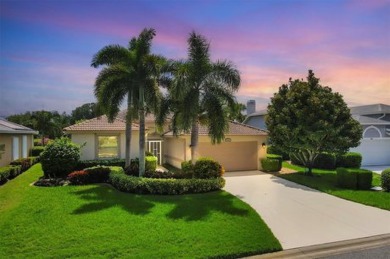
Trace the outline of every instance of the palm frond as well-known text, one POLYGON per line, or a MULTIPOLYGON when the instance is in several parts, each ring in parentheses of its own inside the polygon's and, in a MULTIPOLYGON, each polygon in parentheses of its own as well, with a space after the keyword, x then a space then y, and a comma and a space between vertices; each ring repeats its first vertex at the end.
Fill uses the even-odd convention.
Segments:
POLYGON ((225 87, 229 88, 233 91, 237 91, 240 85, 241 80, 239 71, 237 70, 231 62, 225 61, 218 61, 215 63, 213 63, 212 71, 209 75, 209 77, 213 78, 215 81, 223 83, 225 87))
POLYGON ((126 63, 130 57, 130 55, 129 50, 119 45, 109 45, 104 47, 94 55, 92 59, 91 64, 92 67, 96 68, 102 65, 107 65, 107 66, 119 63, 126 63))

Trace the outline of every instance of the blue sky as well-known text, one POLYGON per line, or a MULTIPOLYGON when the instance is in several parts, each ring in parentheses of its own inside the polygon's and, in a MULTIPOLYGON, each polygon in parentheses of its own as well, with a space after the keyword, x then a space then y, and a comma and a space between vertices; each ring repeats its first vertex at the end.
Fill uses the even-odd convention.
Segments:
POLYGON ((241 72, 242 84, 237 95, 238 100, 245 103, 249 99, 256 99, 258 109, 265 108, 270 98, 280 85, 287 82, 289 78, 305 78, 309 69, 313 69, 323 84, 342 94, 349 105, 380 103, 390 104, 390 0, 352 1, 307 0, 223 1, 162 1, 86 0, 18 1, 0 0, 0 117, 32 110, 53 110, 69 112, 84 103, 96 101, 93 95, 93 85, 99 70, 90 67, 92 56, 105 45, 112 44, 127 45, 128 40, 146 27, 154 27, 157 32, 153 45, 153 52, 171 58, 186 59, 186 39, 192 30, 204 35, 210 41, 212 60, 225 59, 232 61, 241 72))

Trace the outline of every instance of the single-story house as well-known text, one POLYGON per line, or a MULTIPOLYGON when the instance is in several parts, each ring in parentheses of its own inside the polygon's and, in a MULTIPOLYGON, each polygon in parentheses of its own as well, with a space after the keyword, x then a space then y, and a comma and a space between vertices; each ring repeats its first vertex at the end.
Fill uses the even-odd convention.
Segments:
MULTIPOLYGON (((260 169, 259 159, 265 156, 265 148, 263 144, 266 142, 267 132, 240 123, 230 122, 228 131, 225 135, 224 143, 212 145, 208 135, 207 128, 200 126, 199 135, 198 157, 205 156, 213 158, 221 163, 227 171, 248 170, 260 169)), ((121 158, 125 158, 125 120, 122 118, 124 114, 122 111, 111 124, 105 115, 73 125, 65 128, 64 131, 70 135, 73 142, 80 144, 85 144, 82 150, 81 159, 85 160, 90 159, 121 158)), ((155 130, 153 114, 146 117, 146 149, 157 156, 159 165, 167 162, 179 168, 182 161, 190 160, 190 134, 183 134, 177 137, 173 135, 170 131, 164 134, 160 134, 155 130)), ((138 157, 139 149, 138 145, 139 141, 139 125, 133 122, 132 129, 132 135, 131 158, 138 157)))
POLYGON ((374 104, 372 105, 368 105, 353 107, 350 108, 352 117, 360 123, 363 129, 363 134, 361 144, 357 147, 350 150, 352 151, 361 153, 363 157, 362 166, 381 165, 390 165, 390 105, 380 104, 374 104))
POLYGON ((33 147, 33 143, 34 135, 38 135, 38 132, 27 127, 8 121, 4 119, 0 118, 0 167, 9 165, 11 161, 21 158, 27 158, 32 147, 33 147))

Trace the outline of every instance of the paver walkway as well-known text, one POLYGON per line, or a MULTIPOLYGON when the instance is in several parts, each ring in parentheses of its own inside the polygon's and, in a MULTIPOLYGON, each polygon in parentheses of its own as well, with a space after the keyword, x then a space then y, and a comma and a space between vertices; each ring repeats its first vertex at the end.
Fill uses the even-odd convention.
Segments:
POLYGON ((238 197, 252 206, 261 216, 282 244, 283 249, 288 249, 371 236, 390 233, 390 211, 380 209, 344 200, 274 176, 256 171, 248 172, 232 172, 225 175, 226 183, 225 190, 238 197))

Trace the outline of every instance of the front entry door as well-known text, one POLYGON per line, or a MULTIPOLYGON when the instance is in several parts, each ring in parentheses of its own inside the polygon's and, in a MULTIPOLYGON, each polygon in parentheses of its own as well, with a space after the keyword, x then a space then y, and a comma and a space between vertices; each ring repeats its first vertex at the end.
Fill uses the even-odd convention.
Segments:
POLYGON ((150 140, 152 141, 148 141, 148 151, 152 153, 154 153, 152 154, 158 158, 158 165, 161 165, 162 160, 161 157, 162 157, 161 152, 162 148, 161 150, 162 141, 160 140, 150 140))

